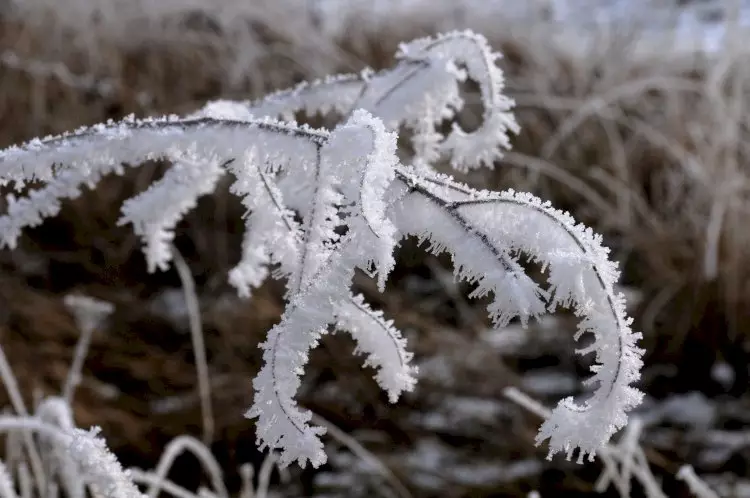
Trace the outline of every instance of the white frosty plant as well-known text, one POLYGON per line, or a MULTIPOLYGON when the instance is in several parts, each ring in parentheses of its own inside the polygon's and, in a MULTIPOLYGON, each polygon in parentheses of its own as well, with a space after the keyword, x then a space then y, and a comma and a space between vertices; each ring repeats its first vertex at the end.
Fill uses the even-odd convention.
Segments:
POLYGON ((518 317, 523 322, 561 306, 571 307, 581 320, 576 338, 589 331, 594 340, 578 353, 596 355, 590 382, 597 386, 591 397, 580 404, 569 398, 562 400, 540 428, 538 444, 549 438, 550 454, 561 451, 590 457, 627 423, 627 412, 641 401, 641 393, 631 385, 639 378, 642 351, 635 345, 641 335, 631 332, 622 297, 613 290, 619 273, 597 235, 528 193, 478 191, 434 170, 434 162, 445 158, 458 170, 493 164, 509 146, 509 133, 518 131, 495 55, 482 37, 471 33, 454 33, 417 41, 401 46, 396 66, 383 72, 334 77, 275 94, 256 102, 213 102, 194 115, 107 122, 59 136, 36 139, 0 152, 0 179, 21 189, 32 181, 42 184, 17 198, 9 195, 7 213, 0 218, 0 242, 12 248, 23 230, 57 214, 62 200, 78 196, 84 184, 92 189, 104 175, 157 158, 168 157, 174 164, 162 177, 123 205, 121 223, 131 224, 142 240, 149 269, 168 268, 175 227, 202 195, 213 193, 219 179, 228 172, 235 178, 230 192, 240 197, 247 211, 241 259, 228 278, 244 297, 271 275, 287 280, 287 308, 262 345, 264 365, 254 381, 255 399, 246 416, 256 418, 260 446, 281 449, 281 463, 322 464, 326 459, 320 438, 325 429, 310 425, 311 415, 294 401, 309 353, 331 326, 351 332, 392 402, 414 387, 416 373, 400 331, 350 289, 356 268, 376 277, 381 291, 394 264, 394 252, 401 240, 410 235, 428 243, 431 252, 450 252, 457 277, 477 285, 471 296, 494 295, 487 309, 497 328, 518 317), (482 125, 470 133, 455 125, 446 137, 439 130, 462 107, 460 85, 467 77, 478 84, 484 109, 482 125), (274 120, 317 111, 339 113, 342 122, 331 131, 274 120), (396 133, 406 127, 411 133, 414 154, 408 166, 397 158, 396 133), (519 260, 522 255, 541 265, 548 278, 544 286, 527 276, 519 260))

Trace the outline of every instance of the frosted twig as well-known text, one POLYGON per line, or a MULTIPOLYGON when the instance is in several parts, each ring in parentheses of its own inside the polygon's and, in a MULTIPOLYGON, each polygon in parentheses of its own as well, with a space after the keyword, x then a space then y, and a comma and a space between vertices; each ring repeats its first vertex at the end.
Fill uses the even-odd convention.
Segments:
POLYGON ((374 469, 390 484, 400 497, 405 498, 412 498, 412 495, 404 485, 392 471, 379 459, 355 439, 341 430, 334 424, 317 414, 314 414, 312 420, 316 423, 326 427, 330 435, 344 445, 355 455, 368 465, 374 469))
POLYGON ((274 466, 278 464, 278 458, 273 452, 269 452, 263 460, 258 476, 258 483, 256 491, 256 498, 266 498, 270 487, 270 478, 274 466))
POLYGON ((131 481, 128 476, 102 439, 97 437, 98 429, 87 431, 78 429, 64 430, 54 425, 42 422, 32 417, 0 416, 0 432, 18 431, 23 432, 36 432, 48 438, 56 444, 67 449, 68 455, 79 467, 83 479, 87 479, 90 484, 100 491, 106 490, 109 496, 113 498, 145 498, 131 481))
POLYGON ((196 494, 178 485, 171 481, 158 476, 151 472, 148 472, 138 468, 131 468, 127 470, 134 483, 151 486, 158 486, 161 491, 168 493, 176 498, 201 498, 196 494))
POLYGON ((525 409, 543 419, 550 417, 552 412, 539 402, 535 400, 518 389, 512 386, 504 389, 503 394, 509 399, 525 409))
POLYGON ((89 297, 77 295, 67 295, 64 300, 65 305, 72 311, 79 329, 80 335, 75 348, 74 357, 63 388, 63 398, 68 405, 72 405, 75 390, 80 383, 82 370, 93 334, 107 316, 113 312, 114 308, 112 304, 89 297))
POLYGON ((187 264, 178 249, 173 244, 172 251, 176 269, 183 287, 184 297, 187 308, 196 367, 203 423, 203 444, 210 445, 213 440, 215 426, 211 399, 211 384, 209 372, 199 303, 194 280, 187 264))
POLYGON ((156 498, 164 485, 167 476, 176 458, 186 451, 194 455, 198 460, 209 477, 215 493, 219 498, 228 498, 229 494, 225 486, 221 469, 218 463, 211 453, 208 447, 196 439, 189 436, 183 435, 171 440, 164 450, 154 473, 155 479, 150 485, 147 491, 148 498, 156 498))
MULTIPOLYGON (((20 392, 17 380, 8 362, 3 348, 0 346, 0 376, 4 385, 12 406, 17 415, 22 416, 28 416, 29 414, 20 392)), ((43 463, 32 437, 28 432, 23 432, 22 435, 24 447, 28 455, 32 473, 38 492, 41 494, 46 491, 46 482, 43 469, 43 463)))
POLYGON ((677 474, 677 478, 685 482, 688 486, 691 492, 698 498, 719 498, 717 494, 702 480, 697 476, 692 466, 688 465, 683 465, 679 470, 677 474))

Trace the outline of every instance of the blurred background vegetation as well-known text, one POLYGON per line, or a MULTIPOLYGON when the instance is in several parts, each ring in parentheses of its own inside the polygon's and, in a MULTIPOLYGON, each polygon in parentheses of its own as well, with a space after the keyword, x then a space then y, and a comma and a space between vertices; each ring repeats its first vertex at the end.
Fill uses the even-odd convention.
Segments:
MULTIPOLYGON (((598 2, 597 8, 574 2, 515 2, 463 0, 457 2, 325 0, 0 0, 0 142, 2 146, 134 113, 139 116, 189 112, 216 98, 247 99, 328 74, 389 66, 399 42, 445 30, 470 28, 485 35, 505 56, 501 63, 522 130, 502 163, 460 179, 485 188, 531 190, 600 232, 623 270, 622 283, 647 352, 642 388, 648 393, 640 414, 647 423, 642 445, 668 496, 688 496, 673 474, 687 462, 726 496, 750 496, 750 399, 747 395, 750 346, 750 190, 749 145, 750 72, 743 2, 598 2)), ((600 464, 577 466, 557 458, 548 463, 532 440, 539 422, 502 397, 503 387, 517 386, 549 405, 564 396, 579 394, 586 365, 572 354, 574 322, 567 316, 552 317, 530 327, 491 331, 481 302, 468 302, 466 289, 452 280, 449 261, 427 256, 410 241, 402 247, 393 280, 382 296, 364 277, 356 285, 406 332, 421 370, 417 391, 392 407, 351 353, 353 346, 345 337, 329 336, 314 354, 300 394, 303 404, 352 435, 389 466, 413 496, 521 496, 536 488, 543 496, 592 494, 600 464)), ((65 206, 60 216, 29 232, 15 251, 0 251, 0 339, 28 396, 60 390, 78 333, 61 297, 74 289, 114 302, 118 311, 95 337, 75 411, 79 426, 98 424, 125 465, 153 466, 166 441, 178 433, 200 433, 200 417, 185 306, 176 271, 148 274, 134 234, 116 224, 120 203, 158 176, 166 164, 154 163, 113 178, 65 206)), ((267 284, 249 302, 236 298, 225 275, 239 257, 242 207, 224 188, 220 194, 203 200, 181 225, 176 243, 196 278, 206 334, 218 431, 213 447, 236 490, 238 464, 259 461, 252 422, 241 417, 252 396, 251 381, 260 363, 257 345, 282 312, 281 284, 267 284)), ((292 470, 292 481, 279 487, 290 496, 367 496, 384 493, 379 476, 343 449, 330 448, 331 462, 321 472, 292 470)), ((469 83, 461 119, 468 128, 482 113, 469 83)), ((186 459, 172 477, 189 488, 199 479, 186 459)))

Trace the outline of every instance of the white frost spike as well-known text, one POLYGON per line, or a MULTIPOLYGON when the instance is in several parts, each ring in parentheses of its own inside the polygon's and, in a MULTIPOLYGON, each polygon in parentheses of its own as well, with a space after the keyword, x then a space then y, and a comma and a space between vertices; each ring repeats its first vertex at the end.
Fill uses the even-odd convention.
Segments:
MULTIPOLYGON (((310 349, 316 346, 320 337, 335 320, 343 302, 351 300, 350 289, 355 268, 367 268, 373 259, 373 250, 391 258, 395 243, 395 229, 385 216, 385 207, 391 202, 389 184, 395 173, 395 138, 385 130, 381 123, 365 112, 356 112, 348 122, 333 132, 328 146, 321 151, 321 170, 326 178, 318 188, 309 216, 324 228, 308 234, 302 242, 308 256, 302 258, 297 275, 301 275, 300 285, 292 284, 289 304, 279 324, 272 329, 263 345, 263 366, 254 382, 256 393, 253 405, 245 416, 258 418, 258 440, 261 447, 280 448, 282 465, 297 460, 303 467, 309 460, 315 467, 326 461, 320 438, 323 428, 309 426, 310 413, 299 409, 294 398, 298 389, 310 349), (347 206, 347 216, 338 220, 347 229, 341 239, 330 231, 332 218, 327 198, 320 194, 322 188, 331 188, 335 186, 342 190, 337 202, 347 206), (316 259, 310 259, 310 245, 318 251, 316 259)), ((379 377, 391 396, 409 386, 409 369, 394 380, 383 374, 379 377)), ((386 266, 378 269, 386 274, 393 265, 386 261, 386 266)), ((390 361, 390 356, 384 355, 382 361, 390 361)), ((364 345, 370 340, 363 335, 364 345)))
MULTIPOLYGON (((204 158, 227 160, 234 159, 255 146, 260 150, 264 160, 298 168, 328 136, 327 132, 280 123, 267 119, 249 122, 224 120, 211 118, 185 119, 170 116, 161 118, 141 120, 127 118, 120 122, 109 122, 57 136, 33 140, 21 146, 13 146, 0 152, 0 180, 17 182, 44 181, 44 186, 29 193, 28 197, 10 199, 8 212, 0 218, 0 242, 13 248, 23 228, 40 224, 44 219, 58 214, 61 199, 77 197, 83 184, 93 188, 103 176, 113 172, 121 173, 123 164, 139 165, 147 160, 161 158, 177 150, 204 158)), ((133 204, 126 203, 126 218, 149 220, 139 228, 153 236, 152 262, 155 267, 170 257, 157 249, 159 243, 169 239, 168 228, 178 221, 183 209, 220 173, 210 164, 206 171, 196 172, 195 168, 185 167, 178 173, 167 173, 161 184, 178 185, 182 179, 190 180, 180 188, 179 206, 169 204, 176 198, 145 194, 133 204), (137 208, 139 201, 153 208, 153 212, 137 208)))
POLYGON ((441 145, 442 150, 452 156, 451 163, 455 169, 462 171, 484 165, 491 167, 494 160, 502 157, 502 150, 511 148, 508 133, 518 133, 519 127, 511 111, 514 105, 514 101, 503 94, 505 84, 503 72, 495 63, 502 55, 493 51, 484 37, 469 31, 447 33, 434 38, 425 38, 402 45, 398 57, 409 60, 440 56, 451 61, 458 66, 464 67, 468 77, 479 84, 484 108, 483 120, 479 128, 473 132, 467 133, 454 123, 452 132, 441 145))
MULTIPOLYGON (((550 438, 550 455, 564 450, 570 458, 573 449, 580 448, 581 456, 592 455, 606 443, 614 433, 627 424, 627 412, 640 403, 643 394, 631 385, 639 379, 643 351, 635 345, 642 335, 631 331, 622 296, 615 294, 614 284, 619 275, 599 237, 590 230, 576 224, 570 216, 528 194, 510 191, 499 193, 474 191, 467 187, 440 176, 419 178, 404 173, 398 176, 408 190, 393 215, 403 233, 428 238, 453 254, 459 276, 465 278, 467 271, 460 265, 481 264, 485 277, 478 277, 481 289, 485 278, 500 286, 493 290, 502 322, 508 321, 510 312, 540 312, 538 298, 545 297, 551 310, 558 305, 571 306, 581 319, 577 340, 583 332, 591 332, 595 339, 583 352, 595 352, 595 364, 591 369, 593 376, 586 381, 599 386, 592 396, 581 405, 568 398, 561 401, 541 427, 537 439, 537 444, 550 438), (502 259, 511 253, 524 253, 548 270, 549 294, 536 291, 522 279, 513 280, 514 285, 508 287, 502 279, 490 279, 494 273, 509 276, 508 270, 493 271, 487 266, 508 267, 502 259), (485 256, 494 247, 499 257, 492 261, 485 256), (427 218, 427 212, 443 212, 442 218, 427 218), (451 200, 442 199, 441 194, 448 190, 454 191, 451 200), (459 238, 450 232, 459 233, 458 226, 462 226, 465 237, 459 238), (484 247, 485 255, 483 260, 479 248, 484 247), (428 201, 433 209, 426 209, 428 201)), ((468 272, 469 279, 475 274, 468 272)))
POLYGON ((142 239, 149 273, 158 269, 164 271, 168 269, 172 258, 171 244, 174 238, 174 229, 188 211, 196 207, 199 198, 213 192, 219 179, 224 172, 221 161, 215 157, 203 158, 193 150, 183 152, 175 151, 168 155, 173 164, 160 179, 152 183, 147 190, 125 202, 122 208, 122 216, 117 224, 132 223, 134 232, 142 239))
POLYGON ((95 493, 108 498, 145 498, 130 478, 128 471, 124 470, 112 452, 108 449, 104 440, 97 436, 101 430, 97 427, 87 431, 76 429, 68 431, 70 442, 68 446, 68 452, 71 458, 80 466, 81 472, 85 475, 95 493))
POLYGON ((242 244, 242 256, 240 262, 229 272, 229 281, 237 290, 240 296, 249 297, 251 288, 260 286, 268 276, 270 264, 279 264, 281 275, 288 276, 296 270, 300 256, 301 229, 298 222, 294 219, 294 213, 286 208, 283 195, 274 182, 272 173, 266 171, 262 158, 258 157, 257 151, 253 149, 247 152, 242 160, 231 163, 228 168, 234 175, 236 180, 230 188, 230 192, 242 198, 243 206, 247 209, 246 228, 242 244))
POLYGON ((315 188, 310 204, 303 218, 303 225, 304 235, 301 243, 299 263, 290 278, 290 288, 294 293, 305 291, 313 278, 330 257, 334 249, 334 243, 339 239, 336 229, 341 223, 340 207, 345 199, 337 190, 340 180, 336 174, 334 159, 329 155, 327 146, 319 150, 313 166, 314 170, 315 188))
POLYGON ((415 145, 416 158, 422 162, 431 163, 439 157, 439 142, 443 139, 443 135, 435 129, 444 119, 451 119, 463 104, 460 94, 459 83, 465 79, 465 73, 457 70, 453 62, 438 55, 425 54, 423 58, 403 60, 393 69, 374 74, 367 82, 355 106, 369 111, 383 120, 387 127, 397 129, 402 126, 415 132, 412 141, 415 145))
POLYGON ((263 366, 254 380, 255 394, 253 405, 246 413, 246 417, 257 418, 257 437, 260 448, 281 448, 280 465, 287 465, 296 459, 303 468, 308 460, 315 468, 326 461, 320 436, 325 433, 325 428, 308 426, 312 413, 299 409, 294 398, 300 385, 300 377, 308 360, 308 352, 316 346, 321 335, 325 332, 333 314, 333 298, 348 290, 354 273, 353 267, 356 262, 350 255, 339 250, 323 271, 310 280, 310 285, 306 292, 294 295, 279 324, 272 328, 267 339, 261 346, 263 350, 263 366))
POLYGON ((381 119, 391 130, 403 126, 413 131, 412 140, 416 154, 414 163, 432 164, 443 155, 448 155, 454 168, 462 171, 484 165, 490 167, 510 145, 509 134, 519 132, 519 127, 512 113, 513 101, 503 94, 504 86, 503 71, 496 65, 501 55, 492 51, 484 37, 470 31, 456 32, 420 39, 401 46, 397 55, 398 65, 376 73, 364 71, 358 75, 340 75, 309 83, 304 82, 294 88, 277 92, 255 102, 239 102, 219 101, 207 104, 197 116, 228 117, 247 120, 251 116, 270 116, 292 119, 298 111, 310 115, 334 111, 345 117, 357 109, 364 109, 381 119), (451 119, 464 104, 460 94, 460 83, 468 78, 478 82, 484 109, 482 123, 477 130, 467 133, 454 124, 452 133, 446 138, 437 129, 442 121, 451 119))
MULTIPOLYGON (((465 216, 453 209, 452 204, 445 202, 439 192, 428 183, 414 177, 414 181, 422 183, 422 189, 413 191, 398 204, 392 216, 403 234, 416 235, 420 241, 430 241, 430 251, 437 254, 447 249, 451 253, 456 276, 476 285, 471 297, 481 297, 490 293, 495 296, 487 308, 496 327, 502 327, 518 316, 524 324, 531 318, 545 314, 547 310, 545 299, 547 295, 524 271, 511 255, 512 246, 502 240, 490 242, 486 232, 478 230, 465 216)), ((466 194, 459 194, 463 199, 466 194)))
POLYGON ((387 205, 385 199, 386 191, 395 178, 395 169, 398 162, 396 158, 396 135, 386 130, 382 122, 364 110, 357 110, 346 124, 338 129, 332 134, 328 152, 333 163, 338 165, 335 175, 341 178, 340 185, 343 193, 351 205, 348 210, 356 216, 349 220, 350 228, 362 229, 374 236, 372 248, 373 257, 367 258, 374 263, 378 274, 378 285, 382 292, 387 277, 395 264, 393 256, 393 248, 396 242, 396 228, 386 216, 387 205), (361 148, 363 143, 367 145, 369 153, 363 156, 361 148))
POLYGON ((362 90, 362 85, 367 76, 368 72, 364 72, 359 75, 349 74, 336 75, 310 82, 303 82, 291 89, 275 92, 255 102, 245 102, 244 106, 250 108, 252 113, 257 116, 277 116, 287 120, 293 120, 296 112, 303 111, 308 115, 325 114, 333 111, 343 115, 352 109, 362 90), (336 91, 332 92, 333 87, 336 91))
POLYGON ((104 165, 98 170, 93 170, 86 168, 64 170, 56 176, 54 180, 47 183, 42 187, 30 191, 27 197, 18 198, 11 194, 6 197, 8 205, 7 213, 0 217, 0 247, 15 248, 23 229, 39 225, 47 218, 55 216, 60 212, 62 199, 76 199, 81 193, 82 187, 86 185, 92 187, 97 184, 102 177, 110 172, 122 170, 120 164, 113 164, 104 165))
MULTIPOLYGON (((194 119, 205 118, 251 121, 253 117, 247 105, 240 102, 231 101, 222 99, 222 100, 211 101, 206 104, 199 110, 187 117, 194 119)), ((263 114, 262 116, 271 114, 263 114)))
POLYGON ((300 384, 300 377, 308 358, 308 352, 316 346, 327 320, 325 309, 317 314, 307 303, 301 304, 282 317, 282 322, 270 330, 267 341, 260 345, 263 349, 263 366, 253 381, 255 395, 252 407, 245 414, 246 418, 258 418, 256 431, 259 448, 281 448, 280 464, 284 466, 296 460, 303 468, 308 460, 315 468, 326 461, 320 436, 326 432, 324 428, 308 426, 311 416, 311 412, 300 410, 294 399, 300 384))
POLYGON ((354 353, 361 352, 367 355, 365 366, 372 366, 378 370, 375 378, 378 383, 388 394, 390 402, 395 403, 403 391, 412 391, 416 382, 417 368, 409 364, 413 355, 406 350, 406 341, 392 323, 384 318, 382 312, 373 310, 364 300, 362 295, 353 296, 348 300, 338 302, 335 310, 337 328, 348 331, 357 342, 357 348, 354 353))
MULTIPOLYGON (((42 455, 52 474, 57 474, 69 498, 85 498, 85 483, 82 479, 74 461, 66 457, 66 448, 56 444, 53 438, 48 437, 43 432, 38 435, 42 450, 42 455)), ((48 397, 41 401, 36 410, 36 416, 41 422, 59 427, 65 431, 71 431, 75 429, 72 412, 69 404, 65 399, 57 397, 48 397)), ((108 303, 96 302, 89 298, 77 296, 72 301, 79 301, 78 306, 90 308, 87 313, 108 312, 104 309, 108 303)), ((72 296, 68 295, 65 299, 67 303, 72 296)))

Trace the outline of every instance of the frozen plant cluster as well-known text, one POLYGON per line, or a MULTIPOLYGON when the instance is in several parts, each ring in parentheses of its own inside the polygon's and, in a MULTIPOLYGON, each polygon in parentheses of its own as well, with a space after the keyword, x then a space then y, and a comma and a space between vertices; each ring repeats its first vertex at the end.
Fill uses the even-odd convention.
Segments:
MULTIPOLYGON (((5 437, 4 461, 0 461, 0 498, 11 498, 39 496, 81 498, 88 496, 115 498, 154 498, 163 492, 182 498, 229 498, 220 466, 208 447, 191 436, 177 436, 167 445, 155 469, 151 471, 134 468, 124 469, 99 434, 98 426, 88 430, 77 429, 74 421, 71 397, 76 388, 92 336, 114 310, 113 305, 86 296, 67 295, 64 302, 73 315, 81 333, 76 348, 75 356, 67 375, 63 396, 48 396, 37 402, 33 413, 29 413, 2 348, 0 348, 0 377, 9 395, 15 415, 0 414, 0 431, 5 437), (186 453, 191 455, 198 461, 210 480, 211 489, 201 488, 195 493, 181 487, 167 478, 177 458, 186 453), (142 493, 138 486, 146 487, 146 494, 142 493)), ((240 496, 244 498, 265 498, 268 494, 271 473, 276 462, 276 456, 272 453, 266 457, 259 471, 257 489, 253 485, 254 468, 247 463, 239 468, 242 481, 240 496)))
POLYGON ((281 450, 280 462, 319 465, 326 461, 321 437, 326 430, 311 423, 311 413, 298 407, 295 398, 310 351, 331 328, 350 332, 392 402, 415 385, 415 372, 405 340, 394 324, 350 289, 357 268, 376 278, 381 292, 395 263, 394 254, 403 238, 415 236, 433 253, 450 252, 456 277, 476 285, 472 297, 493 295, 487 311, 498 328, 518 318, 522 323, 562 306, 571 308, 580 319, 576 339, 589 332, 592 338, 578 353, 594 355, 591 396, 582 402, 564 398, 540 427, 537 443, 549 440, 550 455, 559 452, 591 458, 627 421, 627 414, 643 397, 633 384, 639 377, 642 353, 625 311, 624 298, 613 290, 619 274, 599 236, 543 201, 527 193, 479 191, 438 172, 435 165, 447 161, 458 171, 492 166, 510 146, 510 134, 518 131, 498 60, 484 38, 471 32, 456 32, 403 44, 392 69, 333 77, 302 85, 253 102, 214 101, 192 115, 136 119, 131 117, 29 142, 0 151, 0 180, 17 191, 7 199, 7 212, 0 217, 0 244, 13 248, 24 230, 58 214, 62 201, 79 196, 83 187, 95 188, 102 177, 156 158, 168 158, 174 165, 144 191, 124 202, 120 224, 130 224, 141 239, 149 270, 166 269, 172 263, 174 228, 201 196, 212 194, 223 175, 233 176, 231 191, 247 208, 241 258, 228 277, 240 295, 247 296, 269 276, 285 279, 287 308, 262 345, 264 365, 254 380, 255 399, 246 416, 257 419, 258 445, 281 450), (467 133, 455 119, 463 104, 461 85, 467 78, 478 84, 483 110, 481 125, 467 133), (299 112, 333 114, 341 118, 333 129, 314 129, 290 120, 299 112), (525 272, 523 262, 540 264, 547 281, 539 284, 525 272), (413 153, 397 155, 397 135, 408 132, 413 153))

